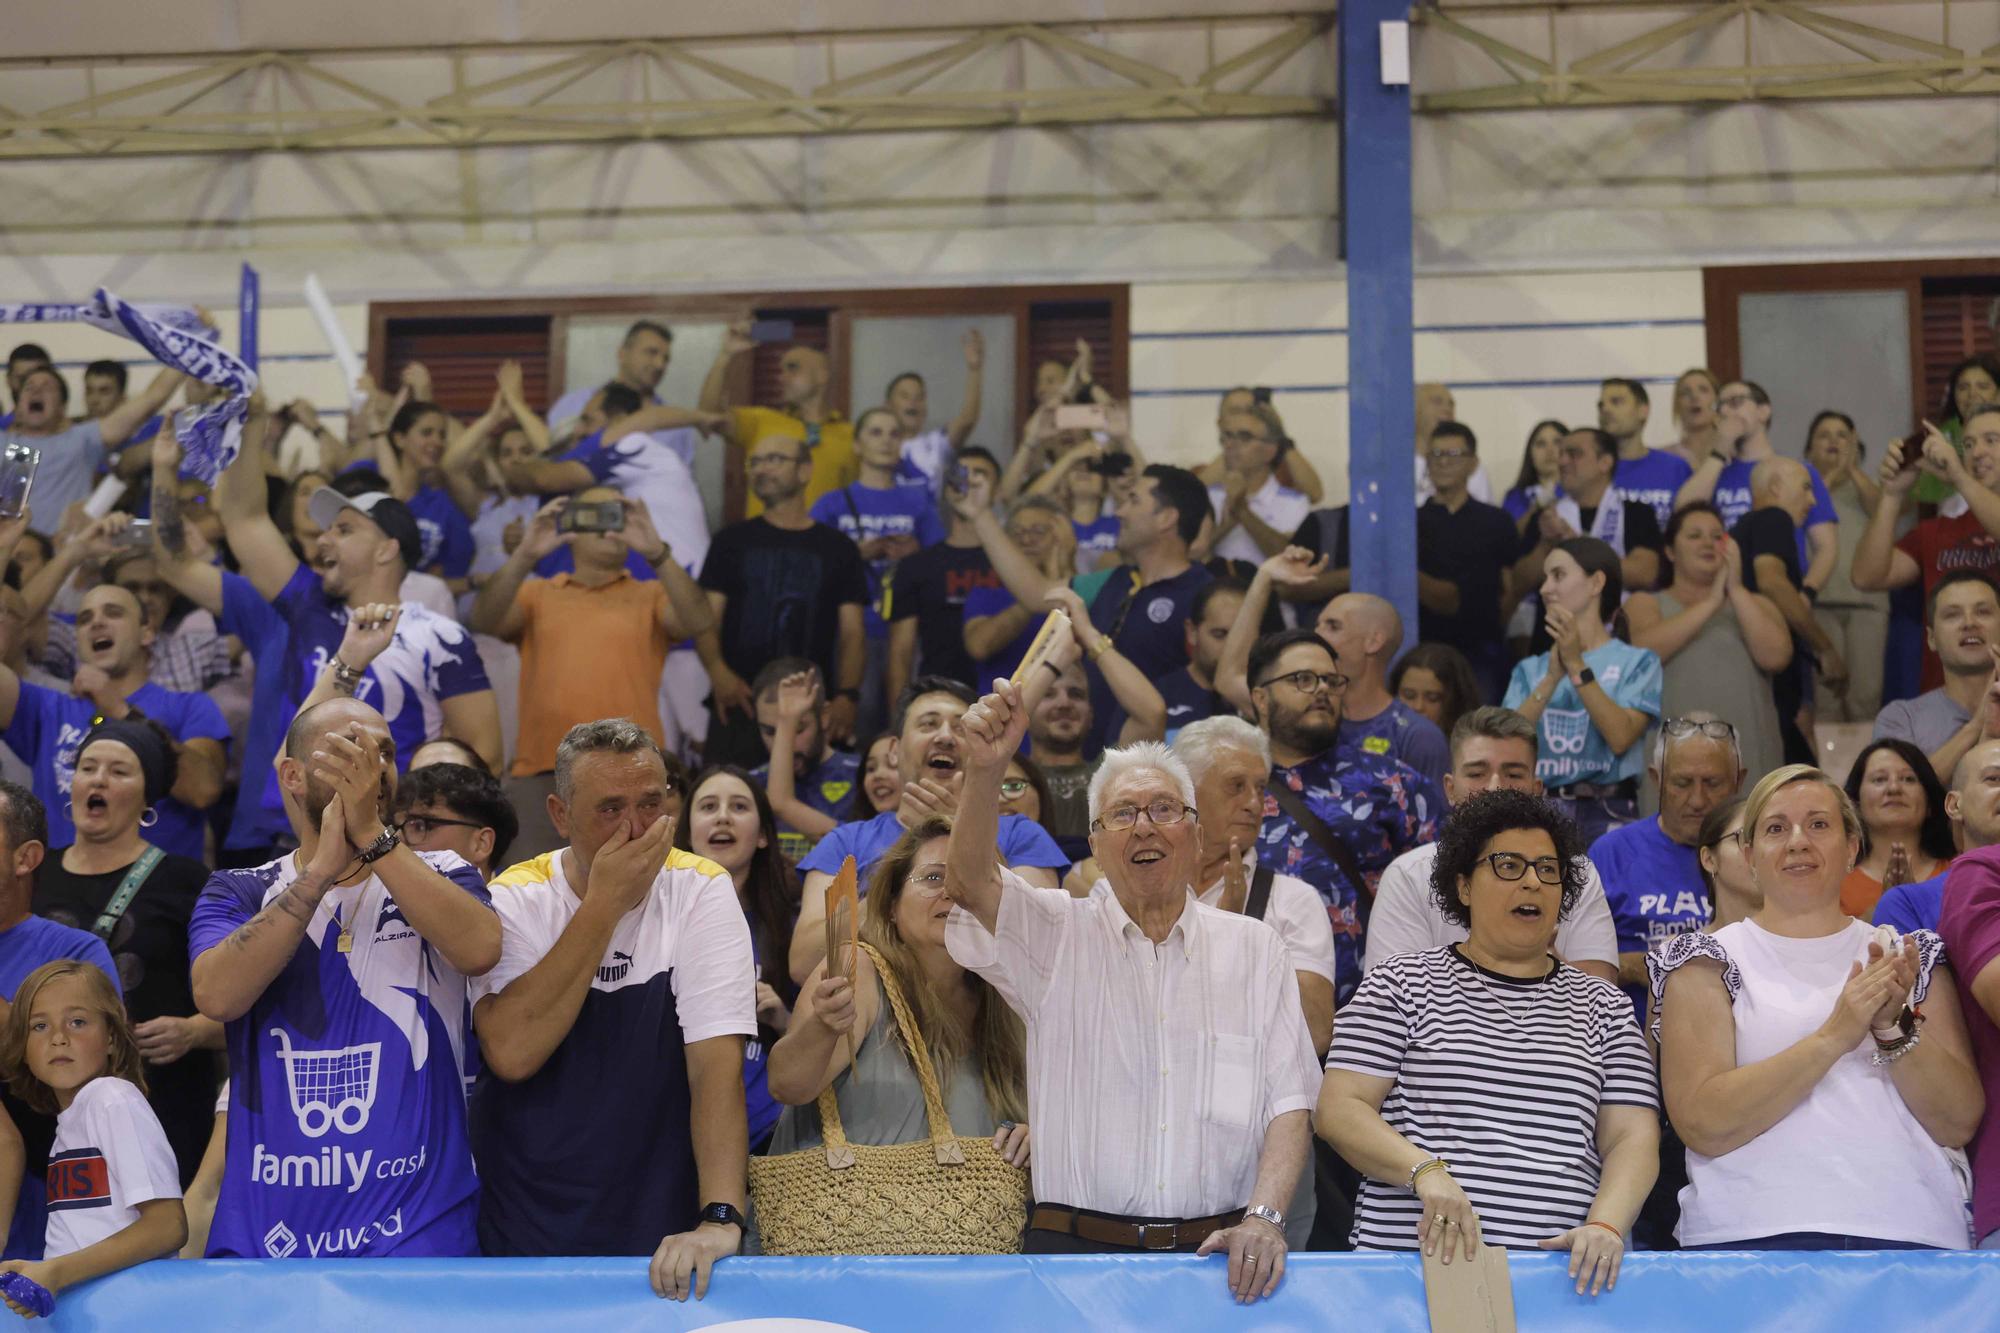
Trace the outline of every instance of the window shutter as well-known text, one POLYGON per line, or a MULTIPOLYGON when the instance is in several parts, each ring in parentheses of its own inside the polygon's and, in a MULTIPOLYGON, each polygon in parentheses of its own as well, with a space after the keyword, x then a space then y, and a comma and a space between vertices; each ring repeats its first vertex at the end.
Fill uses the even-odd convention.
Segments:
POLYGON ((422 363, 431 373, 434 401, 463 422, 482 416, 493 399, 497 370, 504 361, 515 360, 522 366, 525 398, 534 409, 545 412, 550 402, 549 359, 551 320, 546 316, 515 316, 400 318, 389 321, 383 388, 392 393, 398 388, 403 367, 413 361, 422 363))
POLYGON ((1970 356, 1995 354, 1994 322, 2000 300, 2000 278, 1925 281, 1921 310, 1924 385, 1920 397, 1920 412, 1934 420, 1943 408, 1950 372, 1960 362, 1970 356))
POLYGON ((1109 301, 1079 301, 1075 302, 1037 302, 1030 308, 1026 381, 1032 387, 1035 368, 1045 361, 1056 361, 1066 367, 1075 360, 1077 339, 1088 340, 1093 352, 1092 377, 1117 399, 1127 397, 1123 351, 1113 346, 1113 311, 1109 301))

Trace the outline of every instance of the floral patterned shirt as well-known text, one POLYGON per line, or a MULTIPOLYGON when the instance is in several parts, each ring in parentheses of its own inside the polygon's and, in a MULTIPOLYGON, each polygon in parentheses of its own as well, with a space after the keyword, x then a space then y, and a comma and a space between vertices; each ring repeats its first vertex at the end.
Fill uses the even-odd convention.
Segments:
POLYGON ((1350 849, 1366 883, 1353 884, 1332 856, 1267 793, 1258 851, 1260 865, 1309 882, 1326 901, 1335 939, 1337 1002, 1343 1002, 1360 983, 1367 908, 1383 870, 1400 854, 1436 838, 1444 803, 1438 788, 1420 772, 1390 755, 1370 753, 1354 745, 1337 745, 1293 767, 1273 767, 1270 784, 1284 783, 1350 849))

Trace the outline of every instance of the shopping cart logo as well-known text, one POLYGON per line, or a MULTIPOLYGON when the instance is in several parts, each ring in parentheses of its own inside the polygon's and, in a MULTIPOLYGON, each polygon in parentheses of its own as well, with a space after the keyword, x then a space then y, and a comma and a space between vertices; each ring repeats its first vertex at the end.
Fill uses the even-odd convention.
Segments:
POLYGON ((309 1138, 321 1138, 333 1127, 350 1136, 365 1129, 376 1094, 382 1043, 374 1042, 332 1050, 292 1050, 288 1035, 281 1027, 269 1030, 279 1041, 278 1059, 284 1063, 291 1105, 301 1132, 309 1138))
POLYGON ((295 1235, 284 1222, 278 1221, 263 1237, 264 1248, 271 1258, 282 1259, 290 1257, 298 1249, 298 1243, 295 1235))
POLYGON ((1561 710, 1549 709, 1543 713, 1543 733, 1549 750, 1556 755, 1578 755, 1582 753, 1587 742, 1591 726, 1589 713, 1585 710, 1561 710))

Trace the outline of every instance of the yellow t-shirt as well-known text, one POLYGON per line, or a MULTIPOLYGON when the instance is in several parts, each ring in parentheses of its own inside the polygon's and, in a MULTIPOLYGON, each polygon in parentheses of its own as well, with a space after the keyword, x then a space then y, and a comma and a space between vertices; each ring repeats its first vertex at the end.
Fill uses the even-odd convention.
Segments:
MULTIPOLYGON (((759 407, 732 408, 734 438, 746 456, 758 439, 770 432, 806 439, 812 448, 813 467, 806 494, 807 505, 858 480, 852 423, 844 419, 831 419, 819 425, 815 444, 807 424, 782 411, 759 407)), ((753 493, 745 493, 745 517, 756 517, 764 507, 753 493)))

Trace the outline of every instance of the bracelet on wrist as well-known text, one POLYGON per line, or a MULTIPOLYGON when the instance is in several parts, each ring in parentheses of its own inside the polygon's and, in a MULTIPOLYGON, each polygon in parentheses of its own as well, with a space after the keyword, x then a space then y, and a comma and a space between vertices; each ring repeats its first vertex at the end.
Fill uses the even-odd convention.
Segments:
POLYGON ((1442 1170, 1449 1174, 1449 1166, 1442 1157, 1432 1157, 1413 1168, 1408 1181, 1408 1187, 1413 1194, 1418 1183, 1424 1175, 1434 1170, 1442 1170))
POLYGON ((1584 1222, 1584 1226, 1601 1228, 1610 1232, 1619 1239, 1622 1245, 1625 1239, 1624 1233, 1610 1223, 1599 1220, 1591 1220, 1584 1222))

